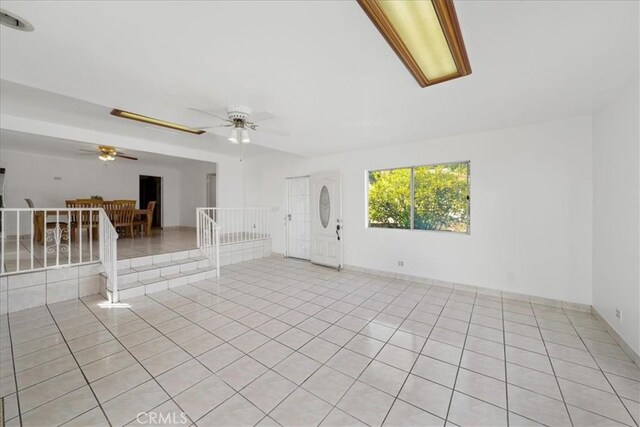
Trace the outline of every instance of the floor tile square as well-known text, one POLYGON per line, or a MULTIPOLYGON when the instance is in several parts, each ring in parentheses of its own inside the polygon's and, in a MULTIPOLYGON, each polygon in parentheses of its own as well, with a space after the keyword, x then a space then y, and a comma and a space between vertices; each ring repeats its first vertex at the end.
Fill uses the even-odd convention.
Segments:
POLYGON ((175 396, 180 393, 211 375, 211 372, 203 365, 195 359, 192 359, 158 376, 157 381, 170 396, 175 396))
POLYGON ((367 367, 360 376, 358 380, 393 396, 397 395, 404 382, 407 377, 408 373, 404 371, 386 364, 373 360, 367 367))
POLYGON ((216 372, 244 356, 244 354, 239 350, 229 344, 225 343, 197 357, 199 361, 212 371, 216 372))
POLYGON ((413 374, 425 379, 432 381, 450 388, 453 388, 458 370, 456 366, 426 356, 420 355, 417 360, 411 372, 413 374))
POLYGON ((240 395, 236 394, 195 423, 199 426, 210 426, 214 425, 227 426, 243 426, 254 425, 266 415, 240 395))
POLYGON ((427 411, 439 417, 444 418, 446 417, 452 390, 448 388, 427 380, 421 378, 414 375, 410 375, 402 388, 398 398, 404 401, 427 411))
POLYGON ((212 375, 176 396, 174 400, 187 415, 193 420, 197 420, 224 401, 236 393, 234 390, 215 375, 212 375))
POLYGON ((253 351, 250 354, 253 358, 267 367, 271 368, 277 364, 288 356, 293 353, 293 350, 286 346, 274 340, 271 340, 253 351))
POLYGON ((326 365, 335 369, 353 378, 357 378, 364 370, 371 361, 371 359, 367 357, 347 349, 343 348, 334 355, 326 364, 326 365))
POLYGON ((356 418, 364 422, 369 425, 381 425, 386 415, 394 401, 394 397, 368 385, 357 381, 342 398, 338 403, 337 407, 356 418))
POLYGON ((506 410, 496 407, 485 402, 455 391, 454 393, 448 417, 448 420, 460 426, 465 425, 505 426, 508 424, 506 410))
POLYGON ((318 337, 316 337, 299 349, 299 352, 321 363, 324 363, 332 357, 340 348, 339 346, 335 344, 318 337))
POLYGON ((388 344, 386 344, 383 349, 379 352, 375 358, 377 360, 403 370, 409 372, 418 356, 418 354, 405 349, 388 344))
POLYGON ((322 420, 331 410, 332 406, 308 392, 300 388, 298 388, 270 413, 271 417, 280 424, 285 427, 290 426, 294 427, 310 425, 318 425, 322 420))
POLYGON ((218 377, 220 378, 236 390, 238 391, 256 379, 266 371, 266 367, 248 356, 245 356, 217 372, 218 377))
POLYGON ((301 384, 317 370, 321 365, 320 363, 298 352, 295 352, 273 367, 273 370, 277 372, 286 378, 299 385, 301 384))
POLYGON ((287 397, 291 392, 297 388, 297 385, 278 374, 273 371, 267 371, 266 373, 254 381, 242 390, 241 394, 261 410, 268 413, 287 397))
POLYGON ((333 405, 335 405, 356 380, 331 368, 324 366, 318 370, 302 384, 303 388, 333 405))
POLYGON ((432 427, 440 427, 444 426, 445 420, 438 417, 403 401, 398 399, 394 403, 383 425, 391 427, 413 427, 417 426, 432 427))

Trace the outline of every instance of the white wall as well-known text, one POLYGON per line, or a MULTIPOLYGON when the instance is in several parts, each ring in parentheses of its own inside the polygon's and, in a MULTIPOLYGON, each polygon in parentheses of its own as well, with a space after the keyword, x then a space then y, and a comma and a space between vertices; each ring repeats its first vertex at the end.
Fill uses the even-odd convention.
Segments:
POLYGON ((342 171, 345 264, 402 273, 580 303, 590 304, 592 300, 592 162, 591 117, 574 119, 451 137, 417 143, 308 159, 287 155, 274 154, 247 159, 245 178, 245 205, 277 206, 273 221, 273 251, 283 253, 284 178, 333 169, 342 171), (471 235, 434 232, 366 228, 365 191, 365 170, 462 160, 471 160, 471 235), (404 267, 397 267, 398 260, 404 260, 404 267))
POLYGON ((593 116, 594 159, 593 166, 594 187, 593 232, 594 236, 593 259, 594 281, 594 306, 636 352, 640 354, 640 205, 640 134, 639 85, 637 80, 629 85, 593 116), (615 309, 621 309, 621 320, 616 318, 615 309))
POLYGON ((207 175, 216 173, 216 165, 211 163, 197 162, 186 162, 182 170, 181 201, 181 225, 185 226, 196 227, 196 218, 195 207, 205 207, 207 200, 207 175))
POLYGON ((26 152, 1 149, 0 154, 0 167, 6 167, 5 196, 5 208, 27 208, 24 198, 31 198, 36 207, 65 207, 65 200, 89 197, 93 195, 99 195, 106 199, 139 199, 139 175, 159 176, 163 178, 163 226, 195 226, 195 207, 202 206, 206 200, 205 173, 215 173, 216 165, 212 163, 184 160, 173 165, 148 163, 143 161, 118 160, 114 162, 104 163, 91 156, 74 158, 43 155, 26 152))

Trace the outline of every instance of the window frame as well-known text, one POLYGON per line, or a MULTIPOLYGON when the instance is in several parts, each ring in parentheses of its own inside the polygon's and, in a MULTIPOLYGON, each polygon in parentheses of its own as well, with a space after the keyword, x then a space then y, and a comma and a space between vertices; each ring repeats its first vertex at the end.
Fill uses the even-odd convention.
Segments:
POLYGON ((394 167, 374 169, 369 169, 365 170, 365 227, 368 229, 385 229, 392 230, 415 231, 431 232, 448 233, 458 235, 471 235, 471 160, 465 160, 463 161, 454 161, 405 166, 394 167), (415 221, 415 168, 451 165, 457 165, 459 164, 467 164, 467 227, 466 232, 461 232, 450 230, 436 230, 415 228, 414 219, 415 221), (410 169, 410 228, 404 228, 382 227, 371 226, 369 215, 369 176, 371 172, 400 170, 401 169, 410 169))

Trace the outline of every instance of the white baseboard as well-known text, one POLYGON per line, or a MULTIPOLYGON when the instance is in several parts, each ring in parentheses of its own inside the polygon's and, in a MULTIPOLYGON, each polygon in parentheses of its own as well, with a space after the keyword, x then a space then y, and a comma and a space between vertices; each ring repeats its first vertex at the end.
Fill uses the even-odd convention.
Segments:
POLYGON ((499 297, 542 305, 589 313, 591 312, 591 305, 534 296, 495 289, 486 288, 479 286, 458 283, 423 277, 366 268, 349 265, 343 267, 348 270, 356 271, 404 280, 418 282, 451 289, 461 290, 499 297))
POLYGON ((595 307, 592 306, 591 312, 605 327, 607 331, 615 340, 620 346, 627 355, 633 360, 636 365, 640 367, 640 355, 633 350, 626 342, 622 337, 602 315, 598 311, 595 307))

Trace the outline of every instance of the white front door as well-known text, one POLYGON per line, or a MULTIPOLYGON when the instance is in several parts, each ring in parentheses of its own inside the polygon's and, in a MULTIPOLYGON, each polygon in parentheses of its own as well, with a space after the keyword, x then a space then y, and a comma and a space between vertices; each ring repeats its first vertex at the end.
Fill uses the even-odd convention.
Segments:
POLYGON ((286 201, 285 224, 286 246, 286 256, 303 259, 310 259, 310 200, 309 177, 286 178, 286 201))
POLYGON ((311 262, 318 264, 338 268, 342 268, 342 240, 341 179, 339 170, 310 175, 311 193, 311 262))

